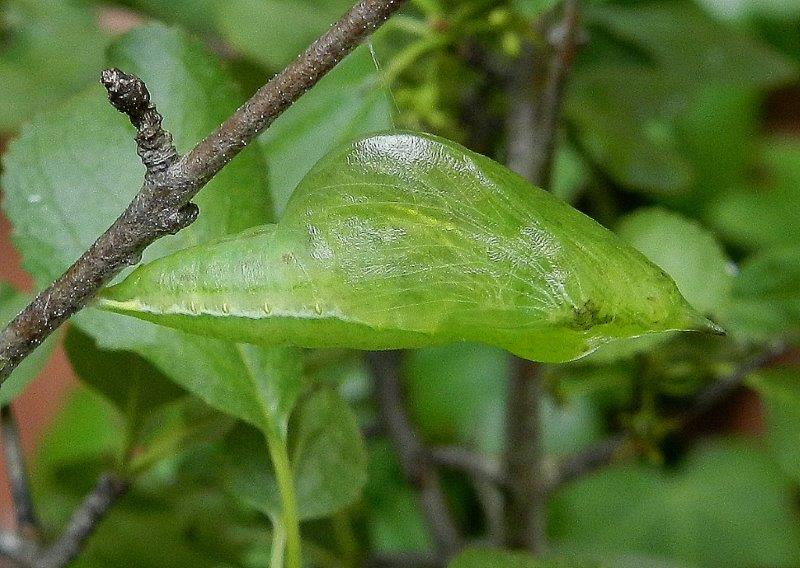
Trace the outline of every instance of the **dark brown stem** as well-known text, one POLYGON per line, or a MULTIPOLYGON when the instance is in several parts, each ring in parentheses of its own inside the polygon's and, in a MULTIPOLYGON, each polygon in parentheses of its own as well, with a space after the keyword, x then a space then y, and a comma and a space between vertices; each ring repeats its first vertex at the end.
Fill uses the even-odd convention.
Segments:
POLYGON ((11 406, 7 405, 0 408, 0 426, 5 462, 16 517, 18 533, 24 538, 36 541, 40 535, 40 528, 29 486, 27 471, 16 422, 11 406))
POLYGON ((576 53, 579 34, 579 0, 564 0, 563 22, 542 33, 551 44, 536 46, 530 43, 525 44, 507 81, 507 90, 509 109, 506 122, 508 145, 507 166, 536 185, 545 188, 549 187, 556 145, 558 126, 565 85, 576 53))
POLYGON ((507 486, 500 464, 488 457, 459 446, 441 446, 429 449, 430 458, 436 465, 457 470, 472 477, 484 480, 500 487, 507 486))
MULTIPOLYGON (((575 53, 578 31, 578 0, 565 0, 563 22, 544 35, 561 35, 553 49, 526 44, 508 83, 509 112, 507 118, 508 166, 534 184, 547 189, 550 184, 561 104, 568 73, 575 53)), ((506 413, 506 433, 505 474, 510 486, 506 507, 506 545, 536 554, 546 550, 546 484, 540 442, 539 408, 541 386, 537 365, 514 357, 514 368, 510 378, 506 413)))
POLYGON ((622 453, 624 448, 634 442, 629 434, 617 434, 601 442, 594 444, 579 452, 562 460, 558 468, 558 472, 545 489, 546 493, 551 493, 563 485, 582 478, 611 463, 622 453))
POLYGON ((98 525, 118 499, 128 490, 128 483, 112 474, 105 474, 100 476, 96 485, 73 514, 67 526, 61 535, 45 552, 38 556, 33 564, 33 568, 61 568, 68 565, 81 551, 86 541, 95 531, 98 525))
POLYGON ((145 179, 153 182, 178 160, 178 155, 170 133, 162 128, 162 117, 150 100, 150 95, 144 83, 135 75, 128 75, 117 69, 110 69, 102 72, 101 81, 107 90, 110 103, 120 112, 126 114, 137 129, 136 141, 138 154, 146 168, 145 179))
POLYGON ((160 128, 160 117, 150 102, 143 83, 136 78, 114 70, 105 71, 102 78, 113 104, 128 115, 137 128, 138 150, 147 167, 144 185, 129 206, 106 232, 58 279, 45 290, 0 333, 0 384, 4 381, 18 364, 71 316, 83 308, 99 290, 125 267, 138 262, 144 249, 160 237, 176 232, 192 223, 197 215, 197 208, 189 202, 200 189, 251 141, 403 4, 405 0, 361 0, 292 63, 260 89, 226 121, 180 160, 174 155, 170 136, 160 128))
POLYGON ((400 381, 400 369, 401 351, 386 351, 367 353, 367 360, 374 376, 376 397, 388 436, 398 456, 403 473, 408 482, 418 490, 423 513, 442 559, 446 559, 456 554, 461 548, 461 538, 449 508, 438 473, 432 463, 430 456, 405 411, 405 402, 400 381))
POLYGON ((505 473, 509 488, 505 514, 506 522, 505 533, 506 545, 511 548, 525 550, 534 554, 543 552, 546 545, 546 515, 543 489, 545 474, 543 466, 540 429, 540 417, 541 381, 538 375, 539 367, 526 360, 513 358, 514 367, 509 383, 506 410, 506 436, 505 473))

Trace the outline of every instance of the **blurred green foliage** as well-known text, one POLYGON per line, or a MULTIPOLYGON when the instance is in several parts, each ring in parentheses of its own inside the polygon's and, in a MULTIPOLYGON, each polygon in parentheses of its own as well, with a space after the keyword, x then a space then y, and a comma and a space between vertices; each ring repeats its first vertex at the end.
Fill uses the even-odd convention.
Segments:
MULTIPOLYGON (((453 568, 583 566, 798 566, 800 519, 796 497, 800 482, 800 371, 795 356, 747 377, 764 410, 763 436, 676 440, 671 412, 766 348, 799 345, 800 309, 800 123, 775 101, 799 98, 800 4, 793 0, 584 0, 581 20, 585 36, 567 86, 552 190, 624 237, 672 276, 689 300, 729 330, 726 338, 667 335, 611 345, 577 362, 540 369, 547 391, 541 405, 545 450, 551 462, 619 431, 632 432, 643 459, 596 472, 559 490, 548 503, 552 556, 541 559, 489 549, 469 550, 452 562, 453 568)), ((368 430, 377 419, 368 381, 355 355, 336 352, 280 352, 226 344, 96 312, 84 312, 66 335, 67 352, 81 383, 43 439, 32 471, 37 502, 47 535, 55 535, 102 470, 133 477, 133 488, 104 521, 75 566, 265 566, 270 559, 278 487, 262 431, 270 430, 289 457, 308 565, 351 567, 372 554, 431 550, 433 545, 413 488, 407 484, 383 432, 364 441, 356 426, 368 430)), ((4 203, 24 265, 40 287, 60 273, 110 223, 137 190, 142 170, 133 150, 131 126, 108 105, 95 79, 105 63, 143 76, 182 152, 215 127, 254 88, 294 56, 347 6, 348 2, 135 0, 118 1, 146 22, 120 38, 100 29, 97 17, 109 4, 90 0, 2 0, 0 4, 0 133, 14 140, 2 160, 4 203)), ((526 42, 545 43, 532 24, 559 8, 557 0, 414 0, 366 46, 359 49, 209 185, 199 196, 199 223, 147 250, 148 259, 268 221, 281 212, 293 185, 319 157, 344 139, 398 125, 440 133, 501 161, 506 153, 504 118, 509 104, 496 70, 510 67, 526 42)), ((503 352, 465 343, 407 353, 403 373, 412 418, 427 443, 464 446, 496 461, 502 456, 508 360, 503 352)), ((484 543, 487 530, 470 477, 449 471, 444 482, 460 524, 472 539, 484 543)), ((47 357, 40 349, 0 391, 2 403, 21 391, 47 357)), ((0 290, 0 320, 7 321, 25 300, 5 285, 0 290)))

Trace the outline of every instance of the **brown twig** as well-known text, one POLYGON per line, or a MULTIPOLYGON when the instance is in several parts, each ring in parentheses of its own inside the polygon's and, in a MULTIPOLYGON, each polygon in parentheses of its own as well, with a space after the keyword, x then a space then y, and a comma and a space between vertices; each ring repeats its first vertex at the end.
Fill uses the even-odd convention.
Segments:
POLYGON ((441 446, 431 448, 429 452, 430 458, 436 465, 456 470, 475 478, 482 479, 500 487, 505 487, 507 483, 502 471, 501 465, 491 458, 459 446, 441 446))
POLYGON ((581 451, 561 460, 556 474, 544 489, 546 494, 551 493, 563 485, 582 478, 591 473, 600 469, 613 462, 622 452, 623 448, 634 440, 628 433, 621 433, 588 447, 581 451))
POLYGON ((505 533, 506 545, 511 548, 522 549, 535 554, 542 552, 545 547, 546 527, 545 501, 542 488, 545 482, 540 430, 540 419, 541 381, 538 375, 539 367, 526 360, 513 358, 514 367, 509 382, 506 409, 506 431, 505 474, 509 487, 505 513, 506 522, 505 533))
POLYGON ((197 208, 189 202, 198 191, 250 142, 403 4, 405 0, 359 0, 346 14, 294 61, 259 90, 227 120, 186 155, 180 158, 174 153, 169 135, 160 128, 160 117, 151 104, 144 84, 136 78, 114 70, 105 71, 102 78, 113 104, 128 115, 137 128, 138 150, 148 169, 141 190, 120 217, 63 275, 37 296, 0 334, 0 383, 5 380, 16 366, 66 320, 84 307, 99 290, 126 266, 138 263, 144 249, 160 237, 183 229, 196 219, 197 208))
POLYGON ((51 546, 38 556, 32 564, 33 568, 61 568, 68 565, 79 554, 88 538, 94 533, 99 523, 103 519, 114 504, 128 490, 128 483, 112 474, 102 474, 98 480, 94 488, 86 497, 82 503, 74 512, 67 526, 60 536, 51 546))
POLYGON ((40 528, 29 486, 27 471, 16 422, 11 406, 7 405, 0 408, 0 426, 5 462, 17 524, 18 533, 25 539, 37 541, 40 535, 40 528))
POLYGON ((19 534, 0 532, 0 558, 5 557, 22 566, 30 568, 63 568, 76 558, 84 546, 87 540, 95 531, 101 521, 120 497, 126 492, 129 486, 127 482, 112 474, 107 473, 100 476, 95 486, 74 512, 69 522, 57 540, 48 547, 41 546, 32 538, 19 534))
POLYGON ((430 459, 430 455, 420 440, 419 436, 406 414, 404 398, 400 382, 400 367, 401 351, 386 351, 367 353, 367 360, 375 380, 375 393, 388 436, 398 456, 403 473, 409 483, 418 490, 422 510, 437 547, 438 552, 442 559, 448 559, 461 549, 461 537, 452 516, 437 472, 430 459))
MULTIPOLYGON (((558 122, 565 84, 575 52, 579 21, 578 0, 564 0, 563 23, 550 32, 561 36, 552 50, 528 44, 524 46, 513 75, 507 86, 509 109, 507 118, 508 166, 534 184, 545 188, 549 188, 556 143, 558 122)), ((510 378, 507 402, 505 469, 510 488, 506 508, 506 546, 541 553, 546 547, 545 478, 540 444, 539 421, 540 382, 536 365, 514 357, 514 369, 510 378)))

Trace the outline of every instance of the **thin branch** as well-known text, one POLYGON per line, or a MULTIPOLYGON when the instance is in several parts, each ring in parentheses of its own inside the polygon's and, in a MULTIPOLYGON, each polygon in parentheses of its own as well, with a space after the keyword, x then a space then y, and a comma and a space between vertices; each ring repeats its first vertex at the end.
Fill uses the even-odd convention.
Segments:
POLYGON ((552 168, 556 145, 558 124, 565 86, 577 49, 579 35, 579 0, 564 0, 563 22, 542 33, 551 45, 536 46, 529 42, 524 45, 509 77, 507 88, 509 107, 506 123, 508 143, 507 166, 536 185, 546 188, 550 185, 552 168))
POLYGON ((0 432, 1 430, 5 465, 8 476, 16 518, 18 531, 24 538, 36 541, 40 534, 40 527, 30 490, 25 460, 20 441, 16 420, 10 405, 0 407, 0 432))
POLYGON ((35 543, 25 539, 15 533, 0 531, 0 558, 6 558, 19 565, 25 567, 32 566, 39 551, 35 543))
POLYGON ((200 189, 250 142, 403 4, 405 0, 360 0, 337 22, 294 61, 259 90, 227 120, 186 155, 179 159, 171 152, 171 141, 160 127, 160 117, 151 105, 143 83, 134 77, 111 70, 103 73, 103 81, 115 106, 128 115, 137 127, 139 150, 148 169, 143 186, 129 206, 113 224, 65 273, 45 290, 0 333, 0 383, 5 380, 16 366, 66 320, 85 306, 97 292, 126 266, 138 263, 145 248, 162 236, 177 232, 192 223, 197 215, 197 208, 189 202, 200 189))
POLYGON ((559 465, 557 474, 544 489, 545 493, 551 493, 563 485, 583 477, 611 463, 621 454, 624 447, 633 441, 629 434, 617 434, 601 442, 592 445, 584 450, 562 460, 559 465))
POLYGON ((507 481, 503 475, 501 465, 496 461, 488 457, 459 446, 441 446, 429 449, 430 458, 436 465, 460 471, 472 477, 487 481, 502 488, 507 485, 507 481))
POLYGON ((551 183, 552 169, 556 145, 558 126, 564 92, 570 70, 577 51, 577 43, 579 35, 579 0, 565 0, 563 18, 562 22, 550 31, 547 38, 556 50, 549 59, 550 70, 548 79, 541 94, 541 100, 536 104, 537 112, 537 126, 534 130, 534 147, 540 150, 534 153, 533 176, 542 187, 549 187, 551 183))
POLYGON ((505 495, 499 486, 486 480, 478 478, 474 478, 473 483, 478 503, 479 503, 484 516, 487 543, 493 547, 502 547, 505 537, 505 495))
POLYGON ((767 349, 740 366, 727 377, 714 383, 695 396, 688 410, 683 413, 680 418, 681 425, 685 427, 704 415, 729 397, 742 386, 750 374, 769 365, 786 353, 788 348, 783 344, 778 344, 767 349))
MULTIPOLYGON (((552 51, 527 44, 518 60, 516 70, 508 84, 509 112, 507 118, 508 166, 534 184, 545 188, 549 187, 564 87, 575 51, 578 25, 578 0, 565 0, 563 21, 557 29, 562 38, 552 51)), ((539 410, 541 384, 536 364, 514 357, 514 368, 510 378, 506 414, 506 433, 505 474, 510 485, 506 511, 506 545, 540 554, 546 547, 546 481, 540 437, 539 410)))
MULTIPOLYGON (((787 352, 786 345, 777 345, 767 349, 741 365, 728 376, 714 383, 698 393, 686 409, 676 417, 677 429, 685 428, 723 402, 742 387, 750 374, 771 364, 787 352)), ((592 445, 562 462, 558 474, 548 487, 546 491, 551 492, 570 482, 583 477, 613 462, 623 453, 626 446, 633 446, 636 441, 632 433, 621 433, 597 444, 592 445)))
POLYGON ((430 457, 419 436, 406 414, 399 373, 401 352, 397 351, 367 353, 367 361, 372 370, 375 381, 376 396, 389 438, 396 451, 405 477, 418 491, 422 510, 437 546, 437 550, 444 559, 449 558, 461 549, 461 538, 451 513, 437 472, 431 461, 430 457))
POLYGON ((112 474, 105 474, 100 476, 94 488, 86 497, 82 503, 74 512, 67 526, 61 535, 45 552, 38 556, 33 564, 33 568, 61 568, 68 565, 82 550, 87 540, 95 531, 98 525, 116 502, 128 490, 128 483, 112 474))
POLYGON ((513 358, 513 370, 509 381, 506 408, 506 434, 505 473, 509 486, 505 515, 506 520, 505 537, 507 547, 521 549, 535 554, 544 551, 546 535, 546 514, 542 488, 545 478, 540 428, 540 417, 541 381, 538 375, 539 367, 526 360, 513 358))

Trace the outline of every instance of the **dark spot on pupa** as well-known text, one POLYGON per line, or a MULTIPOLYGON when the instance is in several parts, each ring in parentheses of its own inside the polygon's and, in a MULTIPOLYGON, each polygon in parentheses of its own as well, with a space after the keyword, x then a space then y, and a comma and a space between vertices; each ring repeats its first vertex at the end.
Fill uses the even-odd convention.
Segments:
POLYGON ((601 313, 600 308, 595 304, 593 300, 589 299, 581 306, 572 308, 572 318, 569 325, 571 328, 584 331, 599 325, 610 323, 613 319, 612 315, 601 313))
POLYGON ((295 259, 294 255, 291 253, 284 253, 281 258, 283 262, 287 264, 291 264, 295 259))

